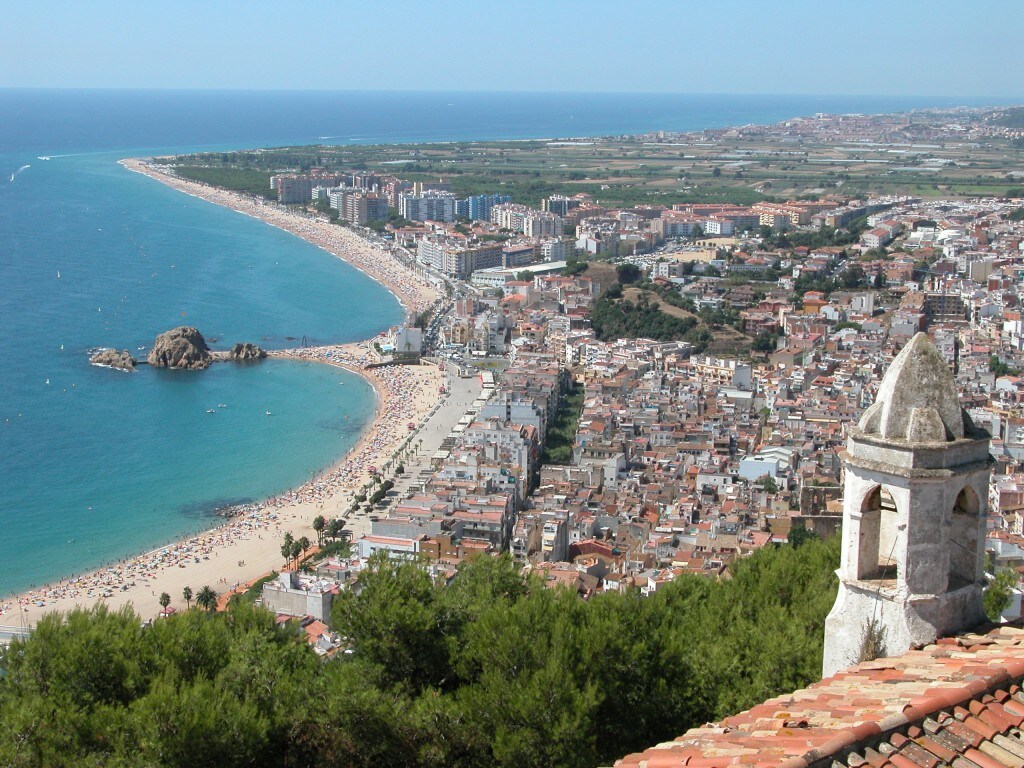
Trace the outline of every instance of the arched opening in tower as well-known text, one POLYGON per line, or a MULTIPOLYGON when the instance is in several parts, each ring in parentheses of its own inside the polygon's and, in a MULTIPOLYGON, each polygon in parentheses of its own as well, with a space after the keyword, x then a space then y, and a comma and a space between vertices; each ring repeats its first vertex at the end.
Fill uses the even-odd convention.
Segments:
POLYGON ((890 492, 882 486, 877 486, 865 497, 861 510, 860 534, 858 558, 857 578, 861 580, 883 580, 896 579, 898 575, 896 546, 899 532, 897 518, 898 514, 895 502, 890 492))
POLYGON ((980 576, 979 571, 978 537, 979 531, 978 517, 980 506, 977 494, 969 485, 958 494, 950 516, 949 535, 949 565, 947 591, 952 591, 976 582, 980 576))

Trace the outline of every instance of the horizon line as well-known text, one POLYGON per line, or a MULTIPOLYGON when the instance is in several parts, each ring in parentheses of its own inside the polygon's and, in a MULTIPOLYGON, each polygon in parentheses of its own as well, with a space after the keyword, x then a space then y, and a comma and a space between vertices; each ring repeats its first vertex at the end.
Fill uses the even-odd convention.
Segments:
POLYGON ((867 92, 825 93, 744 92, 738 91, 604 90, 585 89, 579 90, 531 89, 446 89, 368 88, 271 88, 249 87, 137 86, 78 86, 0 85, 0 91, 100 92, 195 93, 293 93, 316 94, 340 93, 379 94, 389 93, 404 94, 575 95, 655 96, 706 96, 790 98, 862 98, 970 100, 993 99, 1004 101, 1018 100, 1024 105, 1024 93, 1018 95, 916 94, 871 93, 867 92))

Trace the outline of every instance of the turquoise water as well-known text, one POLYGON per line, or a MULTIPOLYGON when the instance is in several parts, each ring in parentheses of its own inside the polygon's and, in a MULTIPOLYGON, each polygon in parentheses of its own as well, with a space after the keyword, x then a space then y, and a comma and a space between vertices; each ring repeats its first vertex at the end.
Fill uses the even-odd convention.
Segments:
POLYGON ((8 561, 20 562, 16 572, 5 569, 4 579, 10 588, 43 582, 57 574, 118 559, 131 551, 141 551, 189 532, 210 527, 214 507, 255 500, 276 493, 306 478, 354 444, 376 399, 364 379, 324 365, 270 360, 254 366, 216 365, 201 373, 142 368, 133 375, 88 366, 54 376, 36 406, 3 426, 14 444, 26 447, 8 468, 26 481, 5 495, 5 509, 19 509, 19 515, 5 515, 3 546, 8 561), (43 430, 49 431, 43 439, 27 439, 43 430), (62 426, 54 431, 53 420, 59 413, 62 426))
POLYGON ((271 348, 295 347, 303 336, 310 343, 358 340, 401 321, 403 312, 392 294, 324 251, 250 217, 190 197, 118 166, 117 155, 101 154, 37 161, 0 188, 3 282, 0 305, 5 331, 0 357, 3 383, 0 411, 3 470, 0 485, 1 557, 0 594, 116 559, 215 523, 211 510, 226 503, 257 499, 295 486, 340 457, 353 445, 372 413, 376 397, 362 378, 330 367, 281 360, 243 366, 221 364, 199 373, 142 368, 133 375, 87 365, 89 349, 99 345, 129 349, 141 357, 157 333, 185 322, 198 327, 217 348, 249 340, 271 348))
POLYGON ((95 346, 148 347, 159 332, 184 323, 196 326, 219 347, 250 340, 270 348, 365 338, 402 320, 396 299, 360 273, 300 239, 235 212, 194 199, 117 166, 117 158, 150 154, 306 143, 348 143, 554 137, 683 130, 777 120, 819 112, 872 112, 971 103, 970 99, 810 97, 631 94, 331 93, 314 92, 42 91, 0 89, 0 419, 0 594, 81 571, 216 523, 211 510, 226 503, 255 499, 293 487, 344 454, 372 415, 373 393, 360 378, 328 367, 281 361, 242 367, 221 364, 201 373, 142 370, 130 375, 87 365, 88 351, 95 346))

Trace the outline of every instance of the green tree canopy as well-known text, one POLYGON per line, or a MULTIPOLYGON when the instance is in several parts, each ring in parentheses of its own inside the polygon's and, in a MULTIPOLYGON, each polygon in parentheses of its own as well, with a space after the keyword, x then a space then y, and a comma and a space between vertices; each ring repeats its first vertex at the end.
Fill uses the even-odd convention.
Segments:
POLYGON ((618 281, 622 285, 634 283, 642 277, 643 273, 640 267, 635 264, 629 263, 618 264, 616 270, 618 281))
MULTIPOLYGON (((310 650, 295 623, 278 624, 271 613, 240 600, 221 613, 186 611, 145 626, 128 608, 114 612, 102 607, 46 616, 27 640, 14 640, 3 654, 0 682, 0 764, 18 766, 70 765, 241 766, 288 768, 306 765, 517 768, 609 765, 618 758, 819 678, 825 617, 835 598, 839 540, 809 540, 798 547, 769 548, 734 564, 732 580, 719 582, 685 575, 646 598, 635 592, 608 592, 584 601, 573 591, 524 576, 508 556, 478 558, 460 565, 450 584, 433 580, 422 564, 374 558, 359 578, 360 589, 341 594, 332 617, 348 651, 325 664, 310 650)), ((214 592, 205 586, 196 598, 202 604, 214 592)))

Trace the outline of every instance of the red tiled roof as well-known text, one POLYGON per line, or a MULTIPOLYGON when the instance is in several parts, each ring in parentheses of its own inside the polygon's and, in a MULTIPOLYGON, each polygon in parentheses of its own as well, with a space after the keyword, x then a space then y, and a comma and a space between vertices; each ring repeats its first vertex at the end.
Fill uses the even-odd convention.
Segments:
POLYGON ((854 666, 805 689, 770 700, 743 713, 687 732, 681 738, 617 760, 616 768, 715 768, 734 765, 797 768, 849 766, 853 768, 931 768, 951 763, 955 768, 1024 767, 1024 628, 1006 624, 984 635, 971 634, 942 640, 923 649, 854 666))

